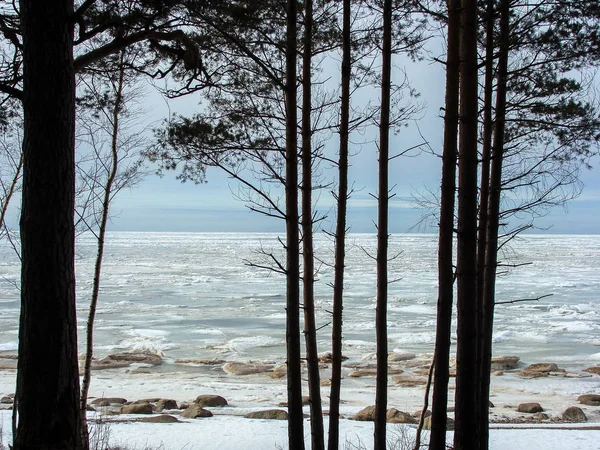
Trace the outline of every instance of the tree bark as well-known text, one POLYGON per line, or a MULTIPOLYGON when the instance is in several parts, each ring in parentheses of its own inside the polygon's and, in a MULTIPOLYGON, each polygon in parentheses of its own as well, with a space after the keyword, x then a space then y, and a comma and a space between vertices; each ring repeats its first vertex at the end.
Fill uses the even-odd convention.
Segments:
POLYGON ((461 25, 460 111, 459 147, 458 231, 457 254, 457 368, 455 402, 455 422, 454 444, 456 450, 477 450, 478 441, 475 431, 477 426, 476 401, 477 368, 476 363, 477 340, 476 331, 476 288, 477 214, 478 106, 477 27, 477 2, 473 0, 462 0, 461 25))
POLYGON ((379 146, 378 218, 377 249, 376 263, 377 267, 376 324, 377 365, 375 411, 374 450, 386 450, 387 375, 388 348, 387 337, 387 306, 388 284, 388 219, 389 185, 388 175, 389 163, 389 137, 390 115, 391 75, 392 0, 385 0, 383 6, 383 36, 382 59, 381 112, 379 129, 380 133, 379 146))
POLYGON ((432 405, 432 416, 430 442, 430 450, 444 450, 446 446, 446 432, 449 373, 449 361, 451 341, 451 330, 454 276, 453 254, 454 218, 456 187, 456 171, 459 95, 459 49, 460 27, 460 0, 450 0, 448 4, 448 23, 446 75, 446 89, 442 167, 441 196, 438 251, 438 295, 436 337, 434 357, 434 387, 432 405))
POLYGON ((74 195, 75 167, 74 163, 75 87, 73 60, 72 24, 73 2, 68 0, 49 2, 23 0, 19 3, 23 36, 23 100, 24 118, 22 211, 20 224, 22 253, 21 298, 21 311, 19 335, 19 353, 16 396, 18 423, 14 440, 14 449, 82 449, 76 326, 74 257, 74 195))
POLYGON ((305 338, 308 374, 308 385, 310 404, 311 444, 312 450, 324 450, 324 432, 318 355, 314 301, 314 254, 312 204, 312 130, 311 123, 312 101, 312 91, 311 87, 312 77, 311 69, 312 53, 313 4, 312 0, 305 0, 304 21, 302 94, 302 222, 303 262, 304 266, 303 277, 303 295, 305 338))
POLYGON ((339 183, 337 197, 337 217, 335 239, 333 302, 332 333, 332 366, 330 400, 328 450, 337 450, 339 446, 339 412, 341 385, 342 359, 343 292, 345 260, 346 221, 348 192, 348 166, 349 132, 350 87, 351 67, 351 26, 350 19, 351 9, 350 0, 343 0, 342 50, 341 81, 340 142, 338 169, 339 183))
POLYGON ((297 30, 297 2, 293 0, 288 0, 287 5, 286 71, 285 97, 286 115, 286 184, 285 188, 286 204, 286 326, 287 361, 288 428, 288 445, 290 450, 305 450, 304 439, 302 401, 300 335, 299 312, 300 307, 299 234, 298 225, 299 221, 298 212, 298 161, 297 138, 297 78, 296 74, 297 30))
POLYGON ((489 391, 492 350, 493 322, 495 299, 495 287, 497 263, 499 222, 502 179, 502 172, 506 107, 508 57, 510 25, 510 4, 508 0, 502 0, 500 7, 500 23, 498 75, 496 98, 496 116, 494 134, 493 155, 490 182, 488 209, 488 218, 486 240, 487 241, 483 293, 483 315, 482 330, 483 338, 480 344, 482 348, 482 358, 480 412, 486 419, 481 421, 480 438, 480 449, 487 449, 489 444, 489 391))

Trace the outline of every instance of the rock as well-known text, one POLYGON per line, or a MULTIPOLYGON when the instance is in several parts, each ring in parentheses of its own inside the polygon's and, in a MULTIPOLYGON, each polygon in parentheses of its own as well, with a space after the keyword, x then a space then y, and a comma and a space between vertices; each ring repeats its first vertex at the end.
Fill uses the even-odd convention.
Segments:
POLYGON ((156 407, 156 411, 158 412, 162 412, 164 410, 169 410, 178 409, 178 406, 176 401, 172 399, 160 399, 157 403, 156 407))
POLYGON ((161 356, 155 353, 141 351, 143 352, 124 352, 110 355, 103 359, 107 360, 118 361, 130 363, 142 363, 154 365, 158 365, 162 364, 162 360, 161 356))
MULTIPOLYGON (((432 429, 431 428, 431 416, 429 416, 424 419, 423 425, 423 429, 428 430, 432 429)), ((454 425, 455 423, 453 419, 449 417, 447 417, 446 424, 446 429, 449 430, 454 430, 454 425)))
POLYGON ((176 423, 180 421, 175 417, 170 415, 162 414, 160 415, 154 416, 141 418, 136 421, 140 422, 159 423, 176 423))
POLYGON ((120 405, 124 404, 128 401, 127 400, 123 398, 97 398, 91 401, 92 406, 93 405, 98 405, 102 403, 106 403, 108 405, 103 405, 101 406, 106 406, 114 404, 116 405, 120 405))
POLYGON ((544 410, 543 409, 539 403, 523 403, 518 405, 517 410, 518 412, 525 413, 536 413, 541 412, 544 410))
POLYGON ((271 377, 271 378, 278 379, 285 377, 287 374, 287 366, 285 365, 282 365, 275 367, 271 372, 267 372, 267 375, 271 377))
POLYGON ((567 408, 562 414, 562 420, 566 422, 576 423, 587 422, 587 417, 581 408, 574 406, 567 408))
POLYGON ((9 396, 2 396, 0 399, 0 404, 12 404, 14 399, 9 396))
POLYGON ((492 358, 491 363, 491 370, 512 370, 517 368, 520 358, 517 356, 500 356, 492 358))
POLYGON ((323 386, 331 386, 332 382, 332 380, 330 379, 321 379, 320 381, 320 385, 323 386))
POLYGON ((256 419, 277 420, 288 420, 288 415, 287 411, 278 409, 272 409, 270 410, 255 411, 247 414, 243 417, 250 419, 256 419))
POLYGON ((387 409, 386 418, 386 422, 391 423, 402 423, 415 424, 419 422, 416 419, 406 412, 400 411, 394 408, 387 409))
POLYGON ((99 370, 119 368, 128 367, 130 363, 126 361, 119 361, 111 359, 109 357, 98 360, 92 361, 91 370, 99 370))
POLYGON ((223 366, 223 370, 227 373, 235 375, 246 375, 257 374, 267 372, 274 367, 272 365, 268 365, 253 363, 229 362, 223 366))
MULTIPOLYGON (((411 415, 414 417, 418 419, 419 419, 422 413, 422 410, 417 410, 411 415)), ((432 413, 430 410, 426 410, 425 413, 425 417, 428 417, 432 415, 432 413)))
POLYGON ((218 365, 226 363, 226 361, 221 359, 176 359, 174 362, 178 364, 186 364, 207 365, 218 365))
POLYGON ((538 413, 536 413, 531 416, 531 418, 537 421, 542 421, 549 420, 550 418, 548 415, 542 412, 538 413))
POLYGON ((488 401, 488 404, 489 408, 493 408, 496 406, 490 401, 488 401))
POLYGON ((584 404, 590 406, 600 406, 600 395, 592 394, 583 394, 585 395, 580 395, 577 400, 582 404, 584 404))
POLYGON ((523 378, 534 378, 547 377, 549 376, 549 372, 541 371, 535 371, 537 370, 532 371, 526 370, 520 371, 517 375, 523 378))
POLYGON ((194 404, 185 409, 181 414, 180 412, 180 416, 193 419, 196 418, 201 418, 212 417, 213 415, 209 410, 203 409, 200 405, 194 404))
POLYGON ((391 379, 398 385, 404 387, 411 387, 422 386, 427 383, 427 377, 407 376, 395 376, 391 379))
POLYGON ((496 370, 491 372, 491 374, 494 376, 500 376, 504 375, 504 371, 498 370, 496 370))
POLYGON ((586 372, 594 374, 600 375, 600 366, 593 366, 595 367, 591 367, 584 369, 584 372, 586 372))
MULTIPOLYGON (((301 401, 303 406, 309 405, 310 404, 310 400, 309 396, 302 396, 301 401)), ((284 402, 286 401, 278 403, 280 404, 277 405, 281 407, 286 407, 288 406, 288 402, 284 402)))
MULTIPOLYGON (((331 352, 326 352, 318 355, 318 361, 322 363, 332 363, 333 361, 333 356, 331 352)), ((346 360, 349 358, 343 355, 342 356, 342 361, 346 360)))
POLYGON ((559 370, 558 366, 556 364, 552 363, 536 363, 530 365, 523 370, 527 371, 531 371, 550 372, 555 372, 559 370))
POLYGON ((17 360, 18 359, 18 355, 17 354, 7 353, 2 353, 4 354, 0 354, 0 358, 5 359, 17 360))
POLYGON ((125 405, 121 407, 120 412, 122 414, 153 414, 153 409, 151 403, 142 403, 140 404, 135 404, 125 405))
POLYGON ((413 353, 409 352, 398 352, 394 351, 388 354, 388 361, 390 362, 394 362, 410 360, 414 359, 417 356, 413 353))
POLYGON ((149 369, 143 368, 138 368, 131 370, 127 373, 134 374, 151 374, 151 372, 149 369))
POLYGON ((362 409, 354 415, 351 419, 351 420, 362 421, 374 421, 375 417, 375 407, 373 404, 372 406, 368 406, 362 409))
POLYGON ((218 407, 227 406, 228 404, 227 400, 223 397, 218 395, 212 395, 201 395, 197 397, 194 401, 195 404, 202 407, 206 406, 211 407, 218 407))
POLYGON ((144 399, 141 399, 133 401, 127 404, 135 404, 152 403, 156 403, 161 399, 159 398, 148 398, 144 399))
MULTIPOLYGON (((375 376, 376 376, 377 372, 377 369, 369 368, 365 368, 367 369, 359 369, 349 373, 348 376, 351 377, 375 376)), ((396 375, 401 374, 404 372, 402 369, 396 368, 388 368, 388 375, 392 375, 392 374, 396 375)))

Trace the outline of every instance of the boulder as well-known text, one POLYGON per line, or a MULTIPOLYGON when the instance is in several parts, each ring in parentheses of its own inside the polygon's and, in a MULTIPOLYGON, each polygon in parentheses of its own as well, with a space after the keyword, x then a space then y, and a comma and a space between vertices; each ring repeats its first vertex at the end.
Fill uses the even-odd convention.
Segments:
POLYGON ((372 406, 368 406, 362 409, 358 412, 351 418, 352 420, 361 421, 374 421, 375 417, 375 407, 373 404, 372 406))
POLYGON ((91 401, 92 406, 93 405, 99 405, 103 403, 107 403, 106 404, 105 406, 112 405, 120 405, 124 404, 128 401, 127 400, 123 398, 97 398, 91 401))
MULTIPOLYGON (((318 361, 322 363, 332 363, 333 361, 333 356, 331 352, 326 352, 318 355, 318 361)), ((342 361, 346 360, 349 358, 343 355, 342 356, 342 361)))
POLYGON ((200 405, 194 404, 185 409, 181 414, 180 412, 180 416, 192 419, 197 418, 201 418, 212 417, 213 415, 209 410, 203 409, 200 405))
MULTIPOLYGON (((411 415, 414 417, 418 419, 419 419, 422 413, 422 410, 417 410, 411 415)), ((426 410, 425 413, 425 417, 428 417, 432 415, 432 413, 430 410, 426 410)))
POLYGON ((581 408, 574 406, 567 408, 562 414, 562 420, 566 422, 576 423, 587 422, 587 417, 581 408))
POLYGON ((595 367, 591 367, 584 369, 584 371, 590 373, 598 375, 600 375, 600 366, 593 366, 595 367))
POLYGON ((525 413, 536 413, 541 412, 544 410, 543 409, 539 403, 523 403, 518 405, 517 410, 518 412, 525 413))
POLYGON ((133 401, 127 404, 135 404, 152 403, 156 403, 161 399, 159 398, 148 398, 144 399, 141 399, 133 401))
POLYGON ((395 376, 391 379, 398 385, 404 387, 411 387, 422 386, 427 384, 427 377, 409 376, 395 376))
MULTIPOLYGON (((433 417, 429 416, 424 419, 423 425, 423 429, 428 430, 432 429, 431 428, 431 420, 432 418, 433 417)), ((446 425, 446 429, 449 430, 454 430, 454 426, 455 422, 452 418, 448 417, 447 416, 446 425)))
POLYGON ((415 424, 419 422, 416 419, 406 412, 400 411, 394 408, 389 408, 386 413, 386 422, 391 423, 402 423, 415 424))
POLYGON ((154 365, 158 365, 162 364, 162 359, 160 355, 147 351, 143 351, 139 352, 124 352, 110 355, 103 359, 107 360, 118 361, 130 363, 142 363, 154 365))
POLYGON ((148 417, 141 418, 136 421, 140 422, 159 423, 176 423, 180 421, 175 417, 170 415, 162 414, 160 415, 159 415, 148 417))
POLYGON ((207 365, 218 365, 226 363, 226 361, 221 359, 176 359, 174 362, 178 364, 186 364, 207 365))
POLYGON ((276 367, 271 371, 266 374, 272 378, 277 379, 284 378, 287 374, 287 366, 285 365, 281 365, 276 367))
POLYGON ((157 403, 156 408, 157 412, 161 412, 164 410, 169 410, 178 409, 178 406, 176 401, 172 399, 160 399, 157 403))
POLYGON ((0 404, 12 404, 14 399, 9 396, 2 396, 0 399, 0 404))
POLYGON ((321 379, 320 381, 320 385, 325 387, 330 386, 331 386, 332 382, 332 380, 330 379, 321 379))
POLYGON ((499 371, 508 370, 512 370, 517 368, 520 358, 517 356, 500 356, 492 358, 491 363, 491 370, 501 370, 499 371))
POLYGON ((153 406, 149 403, 141 403, 139 404, 135 404, 125 405, 121 407, 120 412, 122 414, 153 414, 153 406))
POLYGON ((413 353, 409 352, 398 352, 394 351, 388 354, 388 361, 390 362, 394 362, 410 360, 414 359, 417 356, 413 353))
POLYGON ((540 412, 541 413, 536 413, 531 416, 531 418, 537 421, 542 421, 549 420, 550 418, 546 413, 540 412))
POLYGON ((530 365, 523 370, 527 371, 531 371, 550 372, 558 371, 559 369, 557 365, 553 363, 536 363, 530 365))
POLYGON ((278 409, 271 409, 269 410, 255 411, 247 414, 243 417, 250 419, 256 419, 277 420, 288 420, 288 415, 287 411, 278 409))
MULTIPOLYGON (((310 397, 308 396, 302 396, 301 401, 302 405, 305 406, 310 404, 310 397)), ((288 402, 287 402, 283 401, 285 402, 280 402, 278 406, 282 407, 286 407, 288 406, 288 402)))
POLYGON ((201 395, 197 397, 194 401, 195 404, 204 407, 204 406, 211 407, 218 407, 227 406, 228 404, 227 400, 223 397, 218 395, 212 395, 201 395))
POLYGON ((247 375, 263 373, 270 371, 274 367, 271 365, 267 365, 256 363, 229 362, 228 362, 223 367, 223 369, 226 373, 236 375, 247 375))
MULTIPOLYGON (((359 369, 349 373, 348 376, 351 377, 375 376, 376 376, 377 372, 377 368, 367 368, 365 369, 359 369)), ((396 368, 388 368, 388 375, 398 375, 404 372, 402 369, 396 368)))
POLYGON ((107 357, 99 360, 92 361, 91 370, 99 370, 119 368, 128 367, 130 363, 126 361, 120 361, 114 360, 107 357))
POLYGON ((583 394, 585 395, 580 395, 577 400, 582 404, 590 406, 600 406, 600 395, 592 394, 583 394))

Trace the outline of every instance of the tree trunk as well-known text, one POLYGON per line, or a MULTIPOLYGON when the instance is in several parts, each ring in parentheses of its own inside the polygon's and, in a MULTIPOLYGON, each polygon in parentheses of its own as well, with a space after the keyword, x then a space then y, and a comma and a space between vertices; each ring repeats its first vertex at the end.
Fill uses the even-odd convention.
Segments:
POLYGON ((93 352, 93 331, 98 298, 107 224, 111 201, 113 184, 117 173, 119 160, 118 149, 119 123, 120 112, 123 101, 124 68, 123 55, 121 51, 118 80, 116 86, 115 99, 112 114, 111 159, 111 167, 104 188, 104 194, 102 204, 102 214, 99 226, 97 241, 97 250, 92 291, 86 331, 86 351, 80 403, 81 407, 83 440, 85 445, 89 440, 86 416, 87 412, 87 401, 91 378, 91 367, 93 352))
POLYGON ((508 0, 503 0, 500 6, 500 37, 497 90, 496 95, 496 119, 495 123, 493 153, 488 208, 488 217, 486 241, 487 241, 484 282, 482 341, 482 361, 481 384, 480 413, 487 419, 481 422, 480 446, 482 450, 487 449, 489 444, 489 393, 492 350, 493 322, 495 299, 495 286, 497 263, 499 220, 502 178, 507 84, 508 53, 510 25, 510 4, 508 0))
POLYGON ((434 360, 435 369, 430 442, 430 450, 444 450, 446 446, 446 429, 449 374, 449 360, 451 341, 451 330, 454 275, 453 258, 454 214, 455 204, 457 143, 458 131, 459 85, 459 49, 460 27, 460 0, 450 0, 448 4, 448 37, 446 71, 446 89, 442 167, 441 196, 438 253, 438 295, 436 337, 434 360))
POLYGON ((386 444, 387 375, 388 348, 387 337, 388 253, 388 219, 389 185, 388 179, 389 157, 390 96, 391 92, 391 66, 392 0, 385 0, 383 7, 383 33, 382 66, 381 108, 379 154, 378 214, 377 257, 376 327, 377 363, 374 437, 374 450, 386 450, 386 444))
POLYGON ((477 450, 477 437, 475 432, 477 424, 476 403, 477 368, 476 363, 477 340, 476 331, 476 280, 477 222, 477 171, 478 98, 477 35, 477 2, 473 0, 462 0, 461 23, 460 114, 459 149, 458 231, 457 254, 457 368, 455 402, 455 425, 454 444, 456 450, 477 450))
POLYGON ((24 118, 22 211, 20 224, 22 249, 21 304, 18 369, 16 395, 18 422, 14 444, 14 449, 82 449, 79 405, 79 386, 75 297, 74 250, 74 192, 75 170, 74 159, 75 87, 73 63, 72 22, 73 2, 68 0, 49 2, 24 0, 19 3, 23 36, 23 100, 24 118))
POLYGON ((483 384, 483 376, 486 371, 483 354, 484 348, 483 342, 485 338, 484 309, 483 301, 486 243, 486 237, 488 218, 488 199, 489 193, 490 159, 493 129, 492 113, 494 70, 494 26, 495 22, 494 11, 494 0, 487 0, 486 19, 486 44, 483 116, 483 139, 481 163, 481 173, 477 257, 477 339, 478 343, 477 352, 478 381, 476 390, 478 406, 478 434, 486 428, 489 418, 485 411, 490 411, 484 404, 484 399, 489 399, 489 394, 483 392, 490 387, 483 384))
POLYGON ((319 367, 317 343, 314 301, 314 255, 312 205, 312 139, 311 116, 312 107, 311 91, 312 75, 311 71, 312 49, 312 23, 313 5, 312 0, 306 0, 304 4, 305 9, 304 20, 305 26, 304 35, 302 91, 302 222, 303 262, 304 266, 303 277, 303 296, 305 336, 308 374, 308 385, 310 404, 311 438, 311 445, 313 450, 324 450, 324 434, 319 367))
POLYGON ((351 67, 351 50, 350 46, 351 32, 350 16, 351 12, 350 0, 343 0, 342 52, 341 81, 340 141, 339 158, 338 166, 339 182, 337 197, 337 218, 335 238, 335 253, 333 299, 332 336, 332 366, 330 400, 328 450, 337 450, 339 446, 339 410, 341 386, 342 358, 343 291, 345 262, 346 219, 348 194, 348 164, 349 130, 350 87, 351 67))
POLYGON ((285 189, 286 203, 286 327, 287 363, 288 425, 288 442, 289 450, 304 450, 304 443, 301 374, 300 330, 299 318, 300 300, 299 286, 300 282, 299 260, 298 199, 298 162, 297 139, 297 78, 296 74, 297 4, 296 0, 288 0, 287 5, 286 73, 285 99, 286 113, 286 185, 285 189))

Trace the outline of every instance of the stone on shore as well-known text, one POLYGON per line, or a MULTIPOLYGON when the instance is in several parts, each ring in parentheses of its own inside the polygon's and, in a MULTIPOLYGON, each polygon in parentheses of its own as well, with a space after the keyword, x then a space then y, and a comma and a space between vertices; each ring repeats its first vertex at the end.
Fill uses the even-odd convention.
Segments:
POLYGON ((595 366, 591 367, 584 369, 584 372, 592 373, 593 374, 600 375, 600 366, 595 366))
POLYGON ((411 360, 415 358, 417 356, 413 353, 409 352, 398 351, 394 351, 388 354, 388 362, 395 362, 411 360))
POLYGON ((517 368, 520 358, 517 356, 499 356, 497 357, 493 357, 491 361, 491 370, 501 371, 508 370, 512 370, 517 368))
POLYGON ((161 412, 164 410, 171 410, 178 409, 178 406, 176 401, 172 399, 161 399, 157 402, 156 406, 156 410, 157 412, 161 412))
POLYGON ((386 423, 402 423, 415 424, 419 422, 416 419, 406 412, 400 411, 394 408, 389 408, 386 413, 386 423))
MULTIPOLYGON (((429 416, 424 419, 423 425, 423 429, 426 430, 430 430, 431 426, 432 416, 429 416)), ((453 418, 447 417, 446 424, 446 429, 449 430, 454 430, 454 426, 455 422, 453 418)))
POLYGON ((543 409, 539 403, 523 403, 518 405, 517 410, 518 412, 525 413, 534 413, 543 412, 543 409))
POLYGON ((193 404, 179 414, 181 415, 179 416, 192 419, 197 418, 205 418, 214 416, 209 410, 204 409, 199 405, 193 404))
POLYGON ((285 365, 280 365, 276 367, 271 371, 266 373, 270 377, 275 379, 279 379, 285 377, 287 374, 287 365, 283 364, 285 365))
POLYGON ((594 394, 583 394, 585 395, 580 395, 577 400, 582 404, 590 406, 600 406, 600 395, 594 394))
POLYGON ((256 419, 277 420, 288 420, 288 415, 287 411, 278 409, 271 409, 269 410, 255 411, 247 414, 243 417, 250 419, 256 419))
POLYGON ((273 367, 272 365, 268 365, 257 363, 227 362, 223 367, 223 369, 226 373, 236 375, 247 375, 264 373, 270 371, 273 367))
POLYGON ((375 417, 375 407, 373 404, 372 406, 368 406, 362 409, 358 412, 351 418, 352 420, 361 421, 374 421, 375 417))
POLYGON ((207 395, 201 395, 197 397, 194 401, 195 404, 201 407, 218 407, 227 406, 228 404, 227 400, 223 397, 218 395, 213 395, 209 394, 207 395))
POLYGON ((186 364, 207 365, 218 365, 226 363, 226 361, 221 359, 176 359, 174 362, 177 364, 186 364))
POLYGON ((160 414, 162 415, 159 415, 148 417, 141 418, 137 420, 138 422, 157 423, 177 423, 180 421, 175 417, 170 415, 164 414, 160 414))
POLYGON ((131 364, 129 362, 123 361, 114 360, 109 357, 107 357, 100 360, 93 360, 91 364, 91 370, 99 370, 119 368, 127 367, 131 364))
POLYGON ((581 408, 574 406, 567 408, 562 414, 562 420, 566 422, 577 423, 587 422, 587 417, 581 408))
MULTIPOLYGON (((318 355, 318 361, 322 363, 332 363, 333 361, 333 356, 331 352, 326 352, 318 355)), ((342 361, 344 361, 348 359, 349 358, 343 355, 342 356, 342 361)))
POLYGON ((550 418, 548 415, 542 412, 538 413, 536 413, 531 416, 531 418, 537 421, 542 421, 549 420, 550 418))
POLYGON ((93 405, 99 405, 102 403, 106 403, 106 406, 111 405, 121 405, 127 403, 127 400, 123 398, 106 398, 100 397, 91 401, 92 406, 93 405))
POLYGON ((402 387, 412 387, 423 386, 427 384, 427 377, 407 376, 395 376, 391 378, 396 384, 402 387))
POLYGON ((559 374, 564 376, 565 371, 558 368, 557 364, 551 363, 536 363, 530 365, 523 370, 518 375, 524 378, 533 378, 546 377, 551 374, 559 374))
POLYGON ((120 361, 130 363, 142 363, 154 365, 158 365, 162 364, 162 359, 160 355, 147 351, 140 352, 124 352, 110 355, 105 358, 105 360, 120 361))
MULTIPOLYGON (((366 376, 376 376, 377 372, 377 368, 366 368, 364 369, 359 369, 349 373, 348 376, 356 378, 366 376)), ((388 375, 398 375, 404 372, 402 369, 396 368, 388 368, 388 375)))
POLYGON ((120 412, 122 414, 153 414, 153 406, 149 403, 141 403, 139 404, 135 404, 125 405, 121 407, 120 412))

